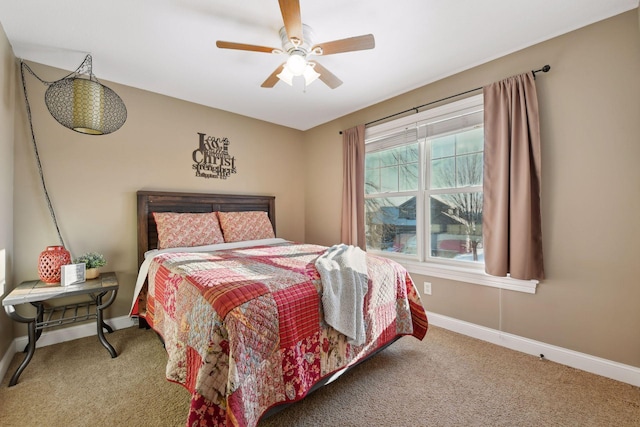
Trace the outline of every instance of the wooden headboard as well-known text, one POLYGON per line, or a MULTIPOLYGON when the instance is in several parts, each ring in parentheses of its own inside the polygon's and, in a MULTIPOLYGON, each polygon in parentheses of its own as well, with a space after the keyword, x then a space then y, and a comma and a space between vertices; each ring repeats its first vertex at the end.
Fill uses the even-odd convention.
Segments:
POLYGON ((171 192, 147 191, 137 191, 137 198, 138 261, 139 266, 144 260, 144 253, 149 250, 157 248, 157 229, 152 212, 183 212, 200 213, 219 211, 227 212, 246 211, 263 211, 267 212, 273 226, 275 234, 276 229, 275 212, 275 196, 236 195, 171 192))

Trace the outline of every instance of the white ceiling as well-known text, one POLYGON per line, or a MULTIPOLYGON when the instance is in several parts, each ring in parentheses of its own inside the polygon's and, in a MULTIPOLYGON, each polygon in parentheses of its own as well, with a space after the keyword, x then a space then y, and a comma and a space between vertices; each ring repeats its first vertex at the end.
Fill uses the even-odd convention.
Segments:
POLYGON ((279 81, 273 89, 260 88, 261 83, 285 60, 284 56, 264 53, 218 49, 215 45, 216 39, 264 46, 281 47, 278 31, 284 25, 277 0, 0 0, 0 20, 17 57, 72 71, 78 67, 87 53, 92 53, 94 74, 99 78, 302 130, 306 130, 415 88, 589 24, 638 7, 637 0, 300 0, 302 21, 313 28, 318 43, 371 33, 375 36, 376 49, 318 57, 318 61, 345 83, 333 91, 318 79, 305 90, 302 80, 291 87, 279 81))

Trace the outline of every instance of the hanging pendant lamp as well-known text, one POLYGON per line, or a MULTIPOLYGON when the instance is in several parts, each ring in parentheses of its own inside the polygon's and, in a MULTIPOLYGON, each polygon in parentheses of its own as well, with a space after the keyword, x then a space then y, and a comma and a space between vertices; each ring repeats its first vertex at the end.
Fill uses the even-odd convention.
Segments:
POLYGON ((50 113, 59 123, 68 128, 81 133, 92 135, 101 135, 111 133, 119 129, 127 119, 127 110, 122 100, 114 91, 97 81, 92 72, 91 56, 87 55, 84 62, 75 73, 55 82, 51 83, 45 93, 45 103, 50 113), (87 77, 82 77, 81 72, 85 67, 87 71, 87 77))

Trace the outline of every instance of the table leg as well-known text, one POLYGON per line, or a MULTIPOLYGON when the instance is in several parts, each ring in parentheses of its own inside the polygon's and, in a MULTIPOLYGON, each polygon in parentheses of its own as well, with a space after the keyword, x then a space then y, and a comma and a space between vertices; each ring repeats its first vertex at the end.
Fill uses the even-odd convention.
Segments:
POLYGON ((111 304, 111 303, 115 298, 115 290, 109 301, 103 306, 102 303, 102 296, 105 294, 103 293, 96 296, 96 309, 97 321, 96 319, 97 327, 97 334, 100 341, 110 354, 112 358, 117 357, 117 353, 110 343, 105 339, 103 328, 105 328, 110 332, 114 331, 104 322, 102 310, 111 304))
MULTIPOLYGON (((26 349, 27 353, 25 357, 11 378, 9 383, 9 387, 14 386, 18 382, 18 378, 30 362, 35 352, 36 344, 36 320, 35 318, 28 321, 28 337, 29 341, 26 349)), ((9 315, 14 319, 18 318, 23 319, 19 321, 27 320, 19 315, 15 311, 9 315)), ((9 307, 5 307, 7 312, 9 314, 9 307)))
MULTIPOLYGON (((36 320, 37 324, 41 323, 43 321, 44 309, 44 304, 43 304, 39 302, 31 302, 31 306, 32 305, 37 308, 36 320)), ((36 329, 35 336, 35 343, 41 337, 42 333, 42 329, 36 329)), ((28 351, 30 343, 28 343, 25 347, 23 351, 25 353, 28 351)))

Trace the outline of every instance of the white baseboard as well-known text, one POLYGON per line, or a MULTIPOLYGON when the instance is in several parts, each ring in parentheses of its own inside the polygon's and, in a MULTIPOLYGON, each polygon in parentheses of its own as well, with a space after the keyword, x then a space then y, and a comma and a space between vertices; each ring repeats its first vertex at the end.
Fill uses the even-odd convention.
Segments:
POLYGON ((15 355, 15 343, 12 343, 7 350, 0 361, 0 378, 4 378, 5 375, 8 369, 9 365, 12 360, 14 355, 15 355))
POLYGON ((544 355, 545 359, 595 374, 640 387, 640 368, 604 359, 537 341, 470 323, 428 311, 427 315, 430 324, 517 351, 536 356, 544 355))
MULTIPOLYGON (((89 322, 70 327, 45 331, 38 340, 36 344, 36 348, 73 340, 98 334, 95 322, 89 322)), ((13 358, 16 353, 22 352, 28 343, 28 336, 16 337, 12 344, 5 353, 3 357, 0 361, 0 379, 4 377, 13 358)), ((118 318, 107 319, 105 322, 115 330, 127 328, 136 325, 136 320, 127 316, 116 317, 118 318)))

